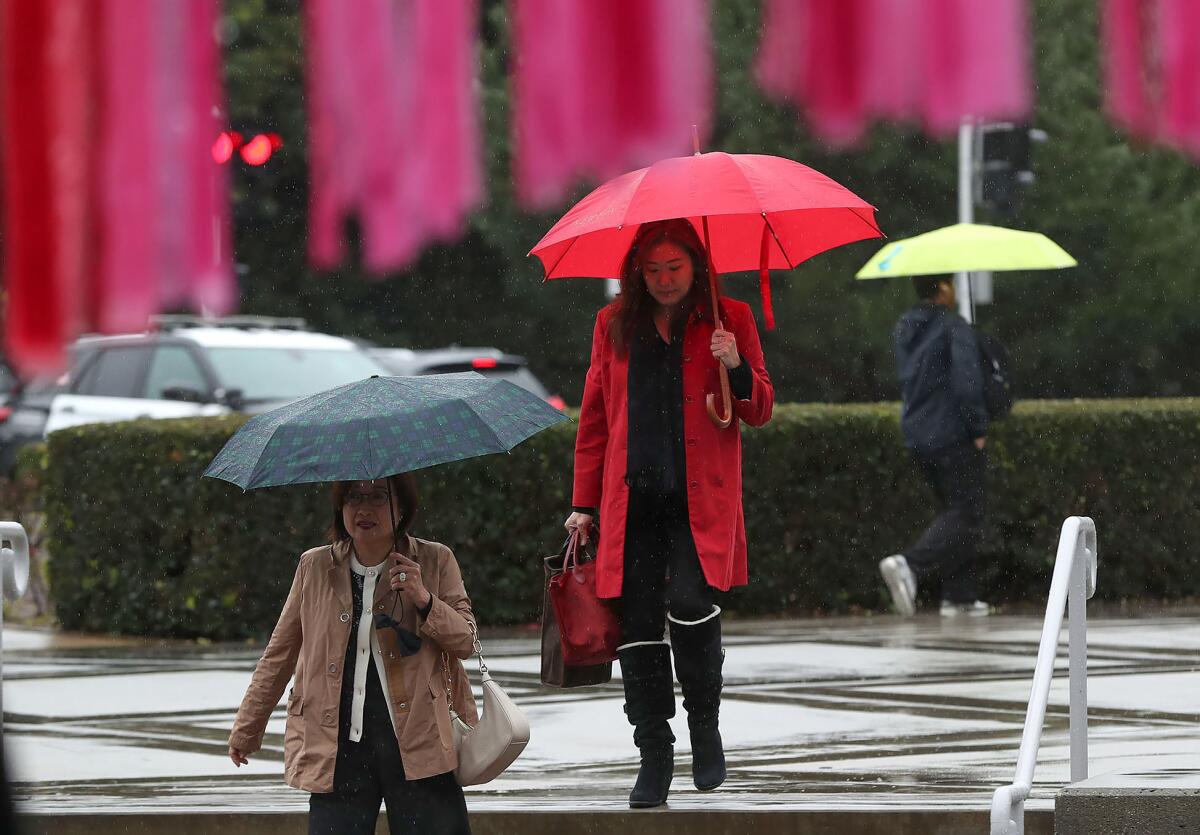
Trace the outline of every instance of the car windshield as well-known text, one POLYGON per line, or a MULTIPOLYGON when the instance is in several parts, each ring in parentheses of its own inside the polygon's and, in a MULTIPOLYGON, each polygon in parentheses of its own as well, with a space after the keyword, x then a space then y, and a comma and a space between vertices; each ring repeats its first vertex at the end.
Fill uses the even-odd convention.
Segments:
POLYGON ((229 390, 240 390, 246 403, 293 400, 378 374, 385 375, 389 373, 368 356, 357 350, 341 350, 294 348, 215 348, 208 349, 208 356, 223 387, 229 390))

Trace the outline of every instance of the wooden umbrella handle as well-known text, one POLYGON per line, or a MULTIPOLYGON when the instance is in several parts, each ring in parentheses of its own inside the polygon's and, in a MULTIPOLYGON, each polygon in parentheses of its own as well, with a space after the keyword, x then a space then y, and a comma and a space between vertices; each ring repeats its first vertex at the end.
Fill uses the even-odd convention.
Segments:
MULTIPOLYGON (((718 414, 715 403, 715 395, 711 393, 706 394, 706 407, 709 418, 720 429, 729 428, 733 419, 732 399, 727 370, 723 363, 718 362, 723 412, 718 414)), ((707 215, 702 217, 703 234, 708 264, 708 276, 712 313, 716 329, 723 330, 723 325, 719 312, 715 265, 712 257, 707 215)))
POLYGON ((728 377, 728 371, 724 365, 720 363, 719 372, 724 417, 716 410, 716 395, 712 393, 706 394, 706 405, 708 416, 717 427, 723 429, 731 425, 733 416, 730 387, 728 377))

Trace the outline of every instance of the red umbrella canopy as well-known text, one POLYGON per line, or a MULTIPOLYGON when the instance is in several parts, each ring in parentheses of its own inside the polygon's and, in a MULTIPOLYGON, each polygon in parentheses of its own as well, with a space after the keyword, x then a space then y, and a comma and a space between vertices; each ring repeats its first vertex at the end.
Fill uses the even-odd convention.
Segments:
POLYGON ((687 217, 705 239, 703 220, 707 216, 709 252, 716 272, 793 268, 816 254, 851 242, 884 236, 875 220, 875 208, 838 183, 805 165, 777 156, 717 152, 665 159, 645 168, 625 174, 598 187, 567 212, 530 252, 542 261, 547 280, 566 277, 619 278, 623 258, 641 223, 687 217))

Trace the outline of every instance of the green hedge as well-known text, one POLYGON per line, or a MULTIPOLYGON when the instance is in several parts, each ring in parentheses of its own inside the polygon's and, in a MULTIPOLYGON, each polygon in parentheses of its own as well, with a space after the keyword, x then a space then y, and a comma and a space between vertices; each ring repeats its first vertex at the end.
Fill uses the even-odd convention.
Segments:
MULTIPOLYGON (((330 514, 325 488, 308 486, 243 492, 230 485, 198 476, 243 419, 239 417, 100 425, 57 432, 49 440, 43 486, 49 522, 53 593, 64 628, 132 634, 233 639, 265 636, 273 624, 300 551, 322 541, 330 514)), ((1200 595, 1196 500, 1200 466, 1200 400, 1025 402, 992 434, 988 525, 982 550, 984 592, 997 603, 1044 600, 1061 521, 1071 514, 1091 515, 1099 526, 1101 599, 1168 599, 1200 595)), ((751 584, 732 595, 727 607, 743 616, 882 609, 887 604, 876 574, 876 560, 910 543, 930 517, 932 499, 900 444, 894 404, 861 406, 780 406, 767 428, 745 431, 745 505, 751 555, 751 584)), ((423 508, 414 532, 455 548, 480 619, 491 624, 533 622, 540 606, 541 556, 559 545, 569 500, 574 424, 562 424, 519 447, 511 454, 463 462, 420 474, 423 508)))

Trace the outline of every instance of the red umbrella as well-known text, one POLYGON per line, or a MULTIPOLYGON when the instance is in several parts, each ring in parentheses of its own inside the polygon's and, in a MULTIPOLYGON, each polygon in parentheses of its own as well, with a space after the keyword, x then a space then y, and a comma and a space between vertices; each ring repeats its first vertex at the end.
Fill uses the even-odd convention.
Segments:
MULTIPOLYGON (((615 178, 597 188, 566 213, 530 252, 542 261, 547 280, 566 277, 619 278, 623 259, 641 223, 687 217, 702 237, 709 254, 713 311, 717 311, 715 274, 759 269, 764 316, 768 330, 774 327, 768 277, 770 269, 790 269, 815 255, 838 246, 883 235, 875 220, 875 208, 831 179, 800 163, 774 156, 715 152, 661 160, 653 165, 615 178)), ((708 397, 710 418, 725 427, 733 418, 727 380, 722 366, 723 416, 717 414, 711 393, 708 397)))

